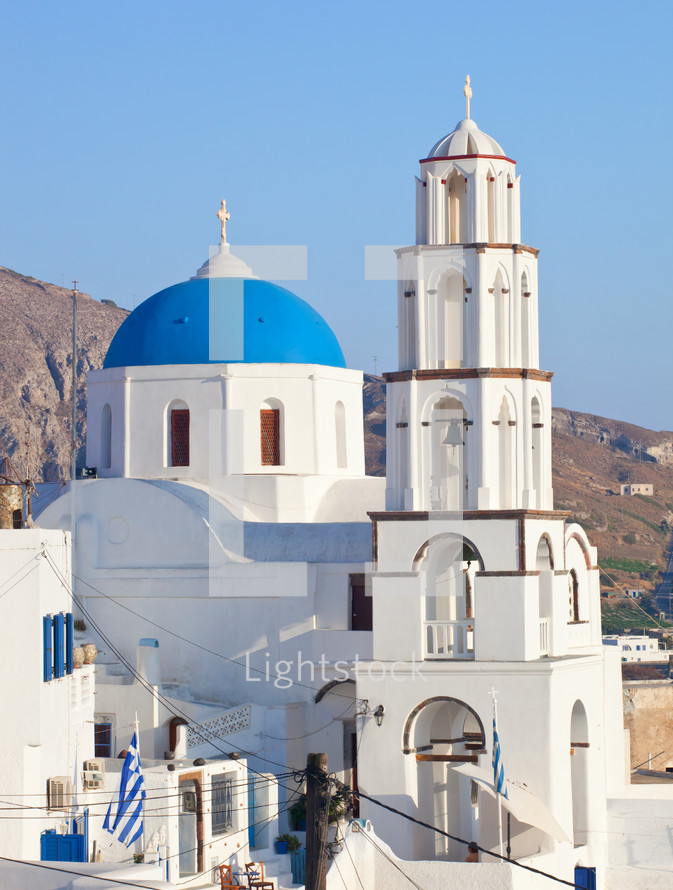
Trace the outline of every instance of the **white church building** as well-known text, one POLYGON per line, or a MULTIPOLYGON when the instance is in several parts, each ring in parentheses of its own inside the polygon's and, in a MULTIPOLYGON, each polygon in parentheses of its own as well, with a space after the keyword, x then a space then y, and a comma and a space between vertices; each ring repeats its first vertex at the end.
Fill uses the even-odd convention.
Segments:
MULTIPOLYGON (((305 301, 261 278, 231 252, 222 211, 222 241, 215 255, 190 278, 150 297, 128 316, 111 343, 103 368, 88 375, 87 465, 97 470, 44 510, 39 526, 73 531, 73 589, 114 646, 100 640, 94 723, 110 758, 126 746, 134 712, 139 711, 141 749, 149 757, 193 759, 240 751, 251 768, 265 774, 303 768, 309 751, 326 751, 331 771, 361 791, 362 831, 373 831, 405 870, 423 861, 424 886, 543 887, 549 879, 488 856, 488 850, 580 886, 673 886, 673 854, 657 819, 673 817, 673 794, 667 786, 630 786, 622 727, 619 661, 602 646, 597 557, 584 531, 553 505, 551 458, 551 372, 539 369, 537 249, 521 242, 520 180, 514 160, 467 116, 422 159, 416 185, 416 244, 397 250, 399 368, 387 374, 387 478, 365 476, 361 372, 346 368, 341 348, 326 322, 305 301), (494 700, 509 800, 494 795, 492 766, 494 700), (143 675, 176 709, 157 708, 142 686, 130 683, 123 661, 142 664, 143 675), (465 862, 468 840, 481 847, 481 863, 465 862), (406 821, 402 813, 439 830, 406 821)), ((186 882, 207 866, 206 852, 179 874, 186 882)), ((329 890, 350 890, 333 870, 329 870, 329 890)))

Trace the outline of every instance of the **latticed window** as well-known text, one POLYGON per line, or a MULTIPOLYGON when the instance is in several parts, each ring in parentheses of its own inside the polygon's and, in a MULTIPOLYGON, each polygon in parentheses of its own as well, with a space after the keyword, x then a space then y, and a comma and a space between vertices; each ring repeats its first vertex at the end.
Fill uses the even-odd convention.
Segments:
POLYGON ((233 825, 233 815, 232 796, 233 782, 230 778, 214 777, 212 785, 212 836, 223 834, 232 829, 233 825))
POLYGON ((171 411, 171 466, 189 466, 190 460, 189 435, 190 417, 190 413, 188 409, 175 409, 171 411))
POLYGON ((260 414, 261 448, 261 461, 262 465, 280 465, 280 413, 279 409, 261 409, 260 414))

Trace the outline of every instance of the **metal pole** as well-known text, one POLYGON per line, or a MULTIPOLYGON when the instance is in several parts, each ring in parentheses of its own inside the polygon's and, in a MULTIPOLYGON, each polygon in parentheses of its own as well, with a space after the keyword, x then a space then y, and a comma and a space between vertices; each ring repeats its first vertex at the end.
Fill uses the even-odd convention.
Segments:
POLYGON ((76 278, 73 282, 72 299, 73 306, 72 329, 72 404, 71 433, 71 569, 74 576, 75 570, 76 516, 76 470, 77 448, 77 431, 76 427, 77 417, 77 292, 77 282, 76 278))

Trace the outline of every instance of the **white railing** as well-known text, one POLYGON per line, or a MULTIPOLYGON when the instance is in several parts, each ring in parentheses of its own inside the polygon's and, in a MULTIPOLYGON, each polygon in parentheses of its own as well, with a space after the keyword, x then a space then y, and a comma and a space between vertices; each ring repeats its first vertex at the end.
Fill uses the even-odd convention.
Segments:
POLYGON ((549 654, 550 618, 546 617, 539 619, 539 649, 541 657, 549 654))
POLYGON ((474 619, 464 619, 452 622, 442 621, 424 621, 425 649, 425 659, 474 658, 474 619))
POLYGON ((588 621, 580 622, 568 622, 568 644, 569 648, 575 647, 588 646, 591 642, 591 638, 590 625, 588 621))
POLYGON ((251 714, 252 706, 248 704, 222 712, 200 723, 190 724, 187 729, 187 747, 191 748, 199 746, 205 742, 221 739, 233 733, 248 729, 251 724, 251 714))

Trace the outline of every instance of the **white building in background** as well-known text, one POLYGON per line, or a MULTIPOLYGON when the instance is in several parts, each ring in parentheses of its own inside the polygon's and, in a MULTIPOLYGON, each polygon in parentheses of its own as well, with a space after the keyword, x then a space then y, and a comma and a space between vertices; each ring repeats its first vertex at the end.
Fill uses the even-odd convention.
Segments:
POLYGON ((667 662, 669 658, 668 651, 658 639, 647 636, 637 635, 624 635, 613 634, 609 635, 603 635, 602 640, 604 646, 616 647, 619 651, 622 662, 667 662))
MULTIPOLYGON (((2 680, 0 695, 0 781, 3 803, 0 855, 13 858, 40 859, 41 832, 54 830, 60 834, 64 822, 67 834, 73 833, 72 815, 83 821, 84 810, 90 802, 84 771, 87 761, 93 759, 94 664, 76 664, 73 658, 74 622, 71 599, 58 574, 68 575, 70 554, 69 534, 55 529, 0 530, 0 665, 2 680), (74 814, 71 805, 76 799, 81 805, 74 814)), ((80 820, 80 834, 85 827, 80 820)))
POLYGON ((653 496, 654 492, 654 487, 652 483, 629 483, 620 485, 620 494, 623 495, 632 496, 638 494, 645 496, 653 496))

